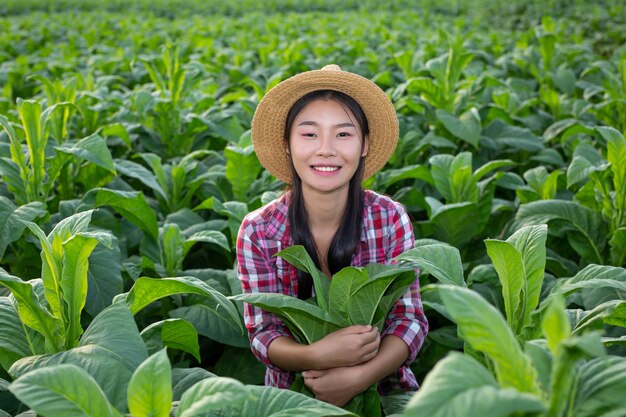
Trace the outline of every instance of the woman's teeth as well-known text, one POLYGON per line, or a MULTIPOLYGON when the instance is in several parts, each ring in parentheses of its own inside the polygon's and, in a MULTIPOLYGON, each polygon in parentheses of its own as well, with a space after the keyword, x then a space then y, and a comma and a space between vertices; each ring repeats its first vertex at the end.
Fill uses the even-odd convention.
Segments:
POLYGON ((313 166, 313 169, 324 172, 330 172, 335 171, 339 169, 340 168, 336 166, 334 167, 317 166, 313 166))

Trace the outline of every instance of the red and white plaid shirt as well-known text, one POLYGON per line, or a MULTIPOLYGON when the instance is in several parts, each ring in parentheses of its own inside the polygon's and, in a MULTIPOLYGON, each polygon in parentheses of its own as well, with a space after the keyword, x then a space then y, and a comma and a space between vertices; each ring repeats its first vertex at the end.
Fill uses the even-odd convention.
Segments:
MULTIPOLYGON (((273 256, 283 249, 293 245, 289 229, 288 210, 290 191, 283 196, 248 214, 244 219, 239 231, 237 245, 238 274, 244 293, 282 293, 286 295, 297 297, 298 289, 297 269, 281 258, 273 256)), ((388 197, 366 190, 364 194, 364 208, 360 242, 357 246, 351 262, 351 266, 364 266, 369 263, 389 263, 392 258, 413 247, 414 237, 410 220, 403 206, 388 197)), ((428 329, 428 323, 423 311, 416 270, 416 279, 404 295, 396 303, 386 318, 381 337, 391 334, 399 337, 406 342, 410 352, 407 360, 397 371, 379 382, 379 389, 383 394, 394 389, 409 391, 418 389, 417 381, 409 366, 415 358, 425 339, 428 329)), ((288 389, 294 380, 294 373, 282 370, 271 363, 268 357, 268 347, 275 338, 282 336, 294 337, 277 316, 244 302, 244 316, 249 335, 252 353, 267 366, 265 385, 288 389)))

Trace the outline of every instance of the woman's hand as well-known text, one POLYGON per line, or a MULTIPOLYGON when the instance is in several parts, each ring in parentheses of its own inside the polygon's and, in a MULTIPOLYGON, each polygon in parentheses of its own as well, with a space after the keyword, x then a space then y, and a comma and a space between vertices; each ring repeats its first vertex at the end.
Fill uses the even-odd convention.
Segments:
POLYGON ((335 368, 358 365, 371 359, 377 354, 380 343, 380 336, 376 327, 361 325, 353 325, 336 331, 313 343, 310 347, 315 356, 316 369, 324 369, 335 368))
POLYGON ((360 367, 342 367, 324 370, 316 370, 304 371, 302 374, 305 384, 315 395, 318 400, 324 401, 339 407, 343 407, 346 404, 354 397, 367 389, 371 384, 364 385, 366 382, 362 376, 360 367))

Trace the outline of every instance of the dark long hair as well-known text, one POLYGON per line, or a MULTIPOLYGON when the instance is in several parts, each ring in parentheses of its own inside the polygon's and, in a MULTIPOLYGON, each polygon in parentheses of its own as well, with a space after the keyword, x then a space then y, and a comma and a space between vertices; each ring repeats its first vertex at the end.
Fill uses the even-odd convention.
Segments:
MULTIPOLYGON (((328 265, 330 272, 334 274, 351 263, 351 259, 360 240, 360 232, 363 214, 363 192, 361 185, 364 166, 364 157, 361 157, 356 171, 349 183, 348 201, 340 224, 331 242, 328 253, 328 265)), ((288 215, 290 228, 294 244, 304 246, 319 269, 321 265, 317 255, 317 247, 310 229, 309 219, 303 196, 301 180, 292 164, 291 196, 288 215)), ((365 114, 357 102, 346 94, 332 90, 319 90, 307 94, 298 100, 289 111, 286 121, 285 139, 287 146, 289 146, 289 138, 292 126, 296 117, 305 106, 316 100, 332 100, 337 102, 353 114, 360 128, 363 140, 370 132, 365 114)), ((298 270, 298 298, 305 299, 312 297, 312 277, 308 274, 298 270)))

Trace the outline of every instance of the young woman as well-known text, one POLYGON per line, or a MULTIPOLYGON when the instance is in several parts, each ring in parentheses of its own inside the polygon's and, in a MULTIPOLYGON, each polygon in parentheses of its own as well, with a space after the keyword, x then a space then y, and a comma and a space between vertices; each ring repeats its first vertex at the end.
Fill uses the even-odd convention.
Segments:
MULTIPOLYGON (((384 92, 372 82, 361 76, 340 70, 335 64, 322 69, 302 73, 280 83, 266 94, 259 104, 252 123, 252 139, 258 159, 269 172, 289 185, 289 190, 277 199, 246 216, 240 228, 237 244, 238 273, 244 292, 277 292, 305 299, 312 296, 312 279, 274 254, 285 248, 299 244, 305 247, 321 271, 330 277, 345 266, 364 266, 369 263, 389 263, 392 258, 413 247, 414 240, 411 223, 404 208, 386 196, 362 189, 360 184, 383 167, 397 146, 398 122, 394 107, 384 92)), ((409 367, 425 339, 428 327, 423 311, 417 278, 404 296, 398 300, 387 317, 383 330, 362 325, 343 328, 310 345, 299 345, 277 316, 245 303, 245 320, 253 352, 267 367, 265 383, 272 386, 289 389, 296 371, 302 371, 305 383, 319 399, 340 406, 378 381, 382 394, 395 389, 410 391, 419 388, 409 367)))

